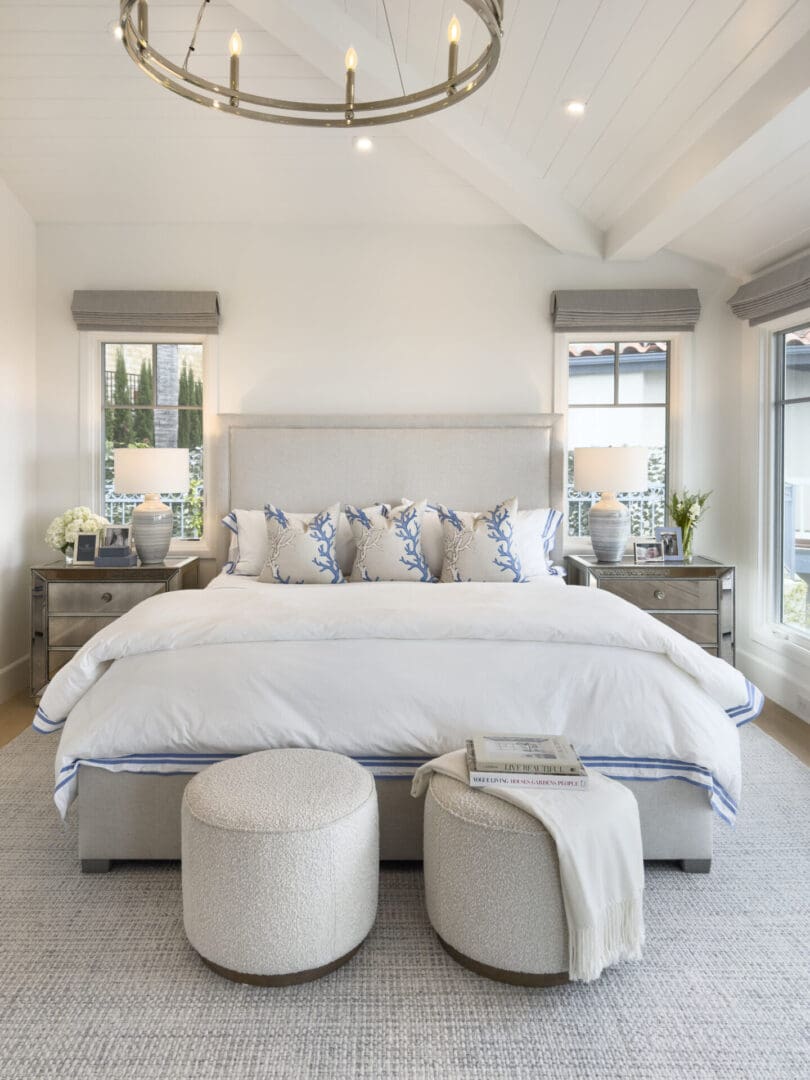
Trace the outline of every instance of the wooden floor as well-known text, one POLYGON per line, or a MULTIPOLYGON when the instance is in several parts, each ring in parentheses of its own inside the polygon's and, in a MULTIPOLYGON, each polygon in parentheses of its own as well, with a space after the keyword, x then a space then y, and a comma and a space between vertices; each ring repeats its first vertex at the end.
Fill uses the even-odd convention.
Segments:
MULTIPOLYGON (((810 724, 808 724, 770 700, 766 700, 765 707, 756 724, 795 755, 805 764, 810 766, 810 724)), ((28 694, 23 692, 0 706, 0 746, 4 745, 12 740, 32 722, 35 706, 28 694)))

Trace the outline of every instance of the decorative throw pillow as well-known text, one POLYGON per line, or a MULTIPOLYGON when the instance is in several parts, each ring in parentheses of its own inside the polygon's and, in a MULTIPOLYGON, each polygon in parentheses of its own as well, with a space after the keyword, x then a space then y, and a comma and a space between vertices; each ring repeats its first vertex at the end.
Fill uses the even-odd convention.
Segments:
MULTIPOLYGON (((524 577, 529 581, 536 581, 551 576, 562 576, 565 572, 551 562, 551 551, 554 545, 555 534, 563 519, 563 513, 549 508, 532 510, 519 510, 517 514, 516 537, 517 549, 524 577)), ((444 554, 443 524, 436 505, 428 503, 422 522, 422 547, 430 569, 437 578, 441 576, 444 554)), ((460 515, 473 516, 476 511, 456 511, 460 515)), ((409 505, 412 500, 402 498, 403 504, 409 505)))
MULTIPOLYGON (((260 574, 267 560, 267 528, 264 510, 231 510, 221 521, 231 531, 231 537, 228 558, 224 568, 229 573, 252 576, 260 574)), ((336 544, 337 559, 345 576, 351 572, 355 554, 355 546, 348 520, 341 513, 336 544)), ((305 514, 288 512, 284 515, 290 520, 306 522, 316 516, 314 512, 305 514)))
POLYGON ((395 507, 383 504, 367 509, 345 506, 345 512, 350 523, 357 552, 351 575, 351 581, 409 581, 432 582, 436 580, 430 571, 421 546, 421 524, 425 506, 423 502, 395 507))
POLYGON ((316 515, 310 516, 288 514, 269 503, 265 508, 267 543, 267 560, 259 577, 260 582, 280 584, 325 584, 346 582, 336 555, 336 543, 341 505, 337 503, 316 515))
POLYGON ((443 526, 444 556, 441 578, 442 582, 525 582, 516 540, 517 498, 502 501, 487 513, 471 513, 459 512, 439 504, 437 510, 443 526))
POLYGON ((524 576, 529 582, 540 580, 549 576, 565 576, 562 568, 554 565, 551 560, 551 552, 554 545, 555 535, 563 519, 563 514, 559 511, 549 508, 535 510, 519 511, 517 517, 517 544, 524 576))

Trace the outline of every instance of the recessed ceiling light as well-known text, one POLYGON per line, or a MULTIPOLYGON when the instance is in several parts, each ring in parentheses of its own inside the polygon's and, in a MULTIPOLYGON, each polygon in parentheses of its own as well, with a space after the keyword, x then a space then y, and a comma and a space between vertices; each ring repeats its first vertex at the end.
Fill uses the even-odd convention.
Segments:
POLYGON ((370 153, 374 148, 374 141, 368 136, 357 136, 353 141, 354 148, 357 152, 365 154, 370 153))
POLYGON ((565 110, 569 115, 577 117, 583 116, 586 110, 586 105, 584 102, 577 100, 571 100, 565 106, 565 110))

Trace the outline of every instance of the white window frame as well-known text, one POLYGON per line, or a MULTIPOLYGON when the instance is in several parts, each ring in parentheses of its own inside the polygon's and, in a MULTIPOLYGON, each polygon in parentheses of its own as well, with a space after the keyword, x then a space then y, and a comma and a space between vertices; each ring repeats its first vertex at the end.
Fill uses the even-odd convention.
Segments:
MULTIPOLYGON (((623 331, 618 334, 611 329, 599 333, 554 333, 554 362, 553 412, 564 416, 562 438, 565 451, 565 475, 567 479, 568 425, 569 346, 573 343, 595 343, 609 341, 648 341, 665 340, 670 342, 668 402, 666 406, 668 433, 667 479, 669 491, 682 487, 683 467, 683 450, 688 433, 684 432, 684 402, 688 400, 689 388, 687 384, 693 352, 693 333, 662 331, 623 331)), ((571 554, 592 554, 590 537, 572 537, 567 534, 567 480, 564 494, 566 519, 562 527, 564 552, 571 554)))
POLYGON ((171 539, 170 554, 175 556, 196 555, 202 558, 215 557, 216 517, 213 494, 214 434, 217 413, 218 389, 218 338, 214 335, 121 333, 109 332, 80 332, 79 418, 80 422, 79 457, 79 482, 80 502, 103 515, 104 503, 103 493, 104 413, 105 392, 102 361, 102 346, 111 342, 131 344, 198 344, 203 346, 203 453, 205 487, 202 536, 199 540, 171 539))
POLYGON ((778 353, 778 339, 780 334, 795 327, 810 324, 810 308, 758 326, 757 350, 758 358, 759 392, 758 489, 757 527, 758 549, 764 558, 755 561, 758 565, 753 608, 755 620, 750 634, 754 641, 788 660, 793 661, 810 670, 810 633, 789 627, 782 622, 778 596, 781 584, 777 577, 779 561, 777 548, 780 532, 776 527, 777 515, 783 511, 782 496, 777 489, 779 477, 776 415, 775 406, 778 383, 778 367, 782 360, 778 353))

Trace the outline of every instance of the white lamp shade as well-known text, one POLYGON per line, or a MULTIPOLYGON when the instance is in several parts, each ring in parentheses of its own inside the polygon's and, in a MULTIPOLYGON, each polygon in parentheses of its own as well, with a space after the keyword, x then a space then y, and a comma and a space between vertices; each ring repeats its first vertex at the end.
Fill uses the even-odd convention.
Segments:
POLYGON ((598 448, 587 447, 574 449, 574 486, 576 490, 587 492, 606 492, 645 491, 649 488, 648 469, 649 450, 644 447, 608 447, 598 448))
POLYGON ((119 494, 161 494, 187 491, 189 487, 189 451, 185 449, 153 448, 114 449, 114 491, 119 494))

